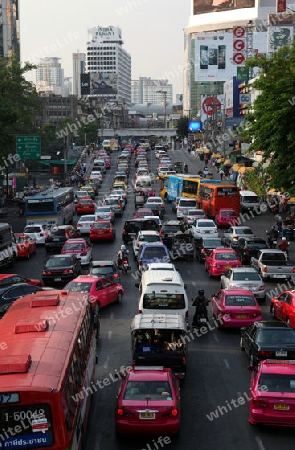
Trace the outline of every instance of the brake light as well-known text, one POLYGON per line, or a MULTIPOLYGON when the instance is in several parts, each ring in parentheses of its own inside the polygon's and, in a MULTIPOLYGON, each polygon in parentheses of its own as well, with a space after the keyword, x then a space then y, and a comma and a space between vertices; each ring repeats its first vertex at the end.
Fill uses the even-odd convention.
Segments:
POLYGON ((118 274, 114 274, 113 277, 114 278, 118 278, 118 274))
POLYGON ((50 275, 51 273, 51 271, 44 271, 43 270, 42 275, 50 275))
POLYGON ((64 270, 64 273, 73 273, 73 270, 69 269, 70 270, 64 270))
POLYGON ((44 234, 43 232, 40 232, 40 237, 45 235, 44 234))
MULTIPOLYGON (((264 271, 266 274, 267 270, 267 268, 266 265, 263 269, 263 273, 264 271)), ((294 269, 293 270, 294 272, 294 269)))
POLYGON ((238 240, 238 236, 233 236, 233 240, 238 240))
POLYGON ((117 414, 120 416, 124 415, 123 414, 123 409, 118 408, 120 409, 117 410, 117 414))
POLYGON ((252 403, 253 407, 260 408, 265 408, 267 407, 267 403, 265 401, 259 400, 252 400, 252 403))
POLYGON ((264 357, 272 356, 272 351, 257 351, 257 356, 264 357))
POLYGON ((138 314, 142 314, 142 310, 138 310, 138 314))
POLYGON ((176 417, 178 414, 178 410, 177 409, 173 409, 170 414, 172 414, 170 415, 176 417))
POLYGON ((204 253, 205 252, 205 248, 202 248, 201 251, 202 252, 204 253))

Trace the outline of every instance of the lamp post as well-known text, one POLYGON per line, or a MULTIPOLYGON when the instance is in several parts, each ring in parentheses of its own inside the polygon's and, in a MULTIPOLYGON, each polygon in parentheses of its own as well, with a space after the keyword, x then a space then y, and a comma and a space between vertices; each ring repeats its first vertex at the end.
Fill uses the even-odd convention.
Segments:
POLYGON ((164 127, 166 130, 167 126, 167 118, 166 120, 167 112, 167 105, 166 101, 167 97, 167 91, 164 91, 160 90, 155 92, 163 94, 164 98, 164 127))

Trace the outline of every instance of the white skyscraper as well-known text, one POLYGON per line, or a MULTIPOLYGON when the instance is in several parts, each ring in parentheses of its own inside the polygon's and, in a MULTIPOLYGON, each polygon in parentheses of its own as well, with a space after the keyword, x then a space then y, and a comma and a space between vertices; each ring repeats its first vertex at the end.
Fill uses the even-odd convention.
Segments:
POLYGON ((99 26, 89 29, 89 42, 87 42, 87 70, 90 74, 91 91, 90 95, 112 96, 119 101, 123 101, 127 105, 131 105, 131 57, 123 47, 121 28, 111 26, 105 27, 99 26))
POLYGON ((43 59, 40 59, 36 73, 36 88, 37 92, 41 91, 45 91, 52 92, 56 94, 63 95, 64 79, 64 70, 59 62, 60 58, 54 57, 47 57, 43 59))
POLYGON ((81 74, 86 72, 86 53, 82 53, 78 52, 77 53, 73 53, 73 94, 79 96, 77 97, 81 97, 81 82, 80 78, 81 74))
POLYGON ((173 88, 172 84, 168 84, 168 80, 157 80, 146 77, 140 77, 139 80, 132 80, 131 87, 132 103, 147 104, 145 103, 162 104, 163 102, 163 93, 166 92, 166 103, 172 103, 173 99, 173 88))

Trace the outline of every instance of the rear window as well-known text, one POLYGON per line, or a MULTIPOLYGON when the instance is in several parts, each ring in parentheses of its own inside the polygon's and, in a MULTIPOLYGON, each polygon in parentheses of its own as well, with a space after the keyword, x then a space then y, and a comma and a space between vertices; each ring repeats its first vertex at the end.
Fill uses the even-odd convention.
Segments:
POLYGON ((272 343, 293 344, 295 347, 295 331, 286 327, 285 329, 281 328, 261 329, 258 335, 257 340, 258 343, 272 343))
POLYGON ((246 228, 244 229, 235 229, 235 232, 238 236, 239 234, 242 235, 253 235, 253 234, 252 230, 246 228))
POLYGON ((198 222, 197 226, 203 228, 209 227, 210 228, 216 227, 214 223, 215 222, 198 222))
POLYGON ((182 231, 182 227, 181 225, 177 226, 179 225, 165 225, 162 227, 162 231, 168 233, 175 233, 179 231, 182 231))
POLYGON ((173 309, 177 310, 185 308, 185 299, 183 294, 158 293, 154 293, 144 294, 143 299, 143 308, 148 309, 173 309))
POLYGON ((230 216, 231 217, 235 217, 238 215, 233 211, 221 211, 221 216, 226 217, 230 216))
POLYGON ((259 198, 256 196, 246 196, 242 197, 243 204, 244 203, 255 203, 259 202, 259 198))
POLYGON ((183 200, 183 199, 179 201, 179 205, 180 207, 184 207, 191 208, 196 206, 196 201, 194 200, 183 200))
POLYGON ((268 248, 267 243, 263 241, 248 241, 247 243, 248 247, 253 247, 261 249, 268 248))
POLYGON ((82 243, 66 243, 64 246, 64 250, 69 251, 69 250, 76 251, 83 251, 84 249, 84 244, 82 243))
POLYGON ((225 305, 228 306, 256 306, 256 303, 254 298, 250 296, 242 295, 236 295, 232 296, 230 295, 226 297, 225 301, 225 305))
POLYGON ((67 285, 66 285, 65 289, 70 291, 73 292, 87 293, 89 292, 91 287, 91 283, 85 282, 71 282, 67 285))
POLYGON ((152 185, 150 180, 143 180, 141 181, 137 181, 136 184, 136 186, 134 187, 139 188, 144 188, 151 187, 152 185))
POLYGON ((91 274, 93 275, 97 275, 101 276, 113 274, 114 272, 114 270, 112 266, 102 266, 100 267, 93 267, 91 270, 91 274))
POLYGON ((41 231, 40 228, 41 227, 27 227, 24 229, 24 233, 39 233, 41 231))
POLYGON ((284 392, 295 393, 295 375, 283 374, 278 374, 264 373, 260 375, 259 383, 260 389, 265 391, 265 387, 261 387, 266 386, 268 392, 284 392))
MULTIPOLYGON (((162 402, 166 400, 170 404, 172 400, 172 395, 170 386, 167 381, 129 381, 125 390, 124 395, 124 400, 141 400, 160 401, 162 402)), ((142 352, 150 353, 152 347, 149 342, 146 342, 146 345, 142 344, 142 352)))
POLYGON ((151 247, 153 248, 148 248, 144 249, 144 251, 142 257, 146 259, 161 258, 167 257, 167 255, 165 249, 162 247, 151 247))
POLYGON ((51 229, 51 235, 60 236, 64 236, 66 235, 66 231, 68 230, 64 229, 51 229))
POLYGON ((218 253, 215 255, 215 259, 219 261, 224 261, 237 260, 237 258, 236 254, 230 253, 218 253))
POLYGON ((141 228, 141 223, 139 222, 125 222, 124 227, 125 231, 130 232, 136 232, 140 230, 141 228))
POLYGON ((234 272, 233 275, 233 280, 236 281, 260 281, 260 277, 257 272, 234 272))
POLYGON ((105 229, 110 227, 109 223, 95 223, 91 226, 95 229, 105 229))

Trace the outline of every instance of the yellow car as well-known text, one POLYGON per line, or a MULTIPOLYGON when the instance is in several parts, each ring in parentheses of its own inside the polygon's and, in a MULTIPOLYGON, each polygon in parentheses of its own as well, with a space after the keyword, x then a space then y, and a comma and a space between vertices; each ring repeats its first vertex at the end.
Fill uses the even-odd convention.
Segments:
POLYGON ((80 189, 80 191, 87 191, 88 195, 93 199, 95 199, 95 192, 91 186, 85 185, 87 186, 82 186, 80 189))
POLYGON ((124 190, 125 192, 127 188, 127 183, 126 183, 122 181, 117 181, 113 183, 113 188, 120 188, 124 190))

